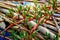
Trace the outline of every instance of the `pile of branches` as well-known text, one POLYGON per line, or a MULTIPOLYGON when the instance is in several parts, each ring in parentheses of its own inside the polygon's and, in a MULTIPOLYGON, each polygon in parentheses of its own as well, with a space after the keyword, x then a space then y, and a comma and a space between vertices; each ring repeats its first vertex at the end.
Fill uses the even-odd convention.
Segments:
POLYGON ((60 22, 59 24, 60 18, 59 19, 60 15, 58 11, 60 11, 57 4, 57 0, 52 0, 52 2, 49 1, 47 5, 45 4, 41 5, 40 3, 39 6, 37 0, 35 0, 34 3, 36 5, 32 6, 28 6, 30 5, 25 6, 20 4, 21 5, 16 6, 14 3, 14 5, 11 3, 12 4, 4 2, 0 2, 0 20, 1 18, 0 22, 2 26, 0 28, 4 29, 1 31, 0 32, 1 38, 3 36, 4 37, 4 35, 6 32, 7 31, 12 35, 4 38, 7 38, 10 40, 58 40, 58 39, 60 32, 59 26, 60 22), (5 26, 3 28, 2 25, 3 27, 2 23, 3 22, 5 26))

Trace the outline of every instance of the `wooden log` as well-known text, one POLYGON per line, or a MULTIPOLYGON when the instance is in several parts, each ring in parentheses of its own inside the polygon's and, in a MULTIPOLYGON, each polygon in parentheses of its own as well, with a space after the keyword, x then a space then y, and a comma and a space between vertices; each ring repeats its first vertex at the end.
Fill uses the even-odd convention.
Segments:
POLYGON ((0 11, 4 13, 10 13, 7 9, 1 8, 0 7, 0 11))
POLYGON ((15 7, 7 5, 3 3, 0 3, 0 7, 7 8, 5 9, 10 9, 11 7, 15 10, 17 10, 15 7))
POLYGON ((42 25, 47 28, 51 29, 55 31, 57 31, 56 27, 53 26, 45 23, 42 24, 42 25))
MULTIPOLYGON (((41 32, 46 35, 46 32, 50 33, 50 38, 52 39, 57 36, 51 32, 46 28, 41 26, 38 27, 38 28, 40 31, 41 32)), ((28 24, 32 23, 32 26, 36 25, 36 23, 32 21, 28 23, 28 24)))
POLYGON ((53 38, 57 36, 51 32, 46 28, 41 26, 40 26, 38 28, 40 31, 41 32, 46 35, 46 32, 50 33, 50 38, 53 39, 55 39, 53 38))

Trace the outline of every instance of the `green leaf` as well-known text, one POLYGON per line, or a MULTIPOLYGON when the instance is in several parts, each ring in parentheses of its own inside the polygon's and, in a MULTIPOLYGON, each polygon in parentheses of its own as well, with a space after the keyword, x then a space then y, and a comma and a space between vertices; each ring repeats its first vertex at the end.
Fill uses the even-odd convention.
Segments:
POLYGON ((36 16, 36 23, 38 23, 38 16, 36 16))
POLYGON ((28 36, 28 32, 24 31, 24 37, 27 37, 28 36))
POLYGON ((36 16, 37 21, 38 20, 38 16, 36 16))
POLYGON ((59 35, 57 33, 56 36, 52 39, 54 40, 58 40, 59 39, 59 35))
POLYGON ((30 31, 32 28, 32 26, 29 26, 30 31))
POLYGON ((46 4, 44 4, 44 9, 46 9, 46 4))
POLYGON ((29 28, 31 31, 32 27, 31 24, 29 24, 29 28))
POLYGON ((40 12, 39 16, 40 15, 41 18, 43 14, 40 12))
POLYGON ((9 9, 9 13, 5 14, 8 15, 6 16, 13 17, 14 13, 13 14, 14 10, 13 9, 9 9))
POLYGON ((23 38, 24 38, 24 36, 23 32, 20 32, 20 37, 23 38))
POLYGON ((31 34, 32 37, 34 38, 36 35, 36 33, 31 34))
POLYGON ((10 8, 9 11, 12 12, 15 10, 12 8, 10 8))
POLYGON ((28 15, 29 19, 31 16, 29 12, 28 15))
POLYGON ((34 3, 37 7, 38 0, 33 0, 34 3))
POLYGON ((26 18, 26 23, 28 23, 28 18, 26 18))
POLYGON ((38 20, 36 18, 36 23, 38 23, 38 20))
POLYGON ((18 38, 14 37, 14 40, 18 40, 18 38))
POLYGON ((46 19, 50 18, 48 17, 50 16, 45 16, 46 19))
POLYGON ((50 1, 48 1, 48 5, 50 5, 50 1))
POLYGON ((20 5, 20 10, 22 10, 22 5, 20 5))
POLYGON ((52 3, 52 6, 55 10, 55 5, 56 4, 52 3))
POLYGON ((24 11, 27 11, 27 8, 24 8, 24 11))
POLYGON ((36 5, 38 6, 36 7, 40 9, 40 5, 36 5))
POLYGON ((39 23, 42 24, 43 24, 44 20, 43 20, 39 23))
POLYGON ((18 11, 22 11, 22 5, 18 6, 16 6, 18 10, 18 11))
POLYGON ((46 33, 47 38, 50 38, 50 34, 51 33, 47 32, 46 33))
POLYGON ((50 9, 49 14, 52 15, 52 10, 51 11, 50 9))
POLYGON ((13 29, 11 33, 13 37, 15 37, 17 39, 19 38, 17 36, 19 36, 17 35, 17 32, 14 31, 13 29), (15 36, 16 34, 17 36, 15 36))
POLYGON ((20 37, 23 38, 28 36, 28 32, 24 31, 23 31, 21 32, 20 33, 20 37))
POLYGON ((30 10, 30 6, 26 6, 26 9, 29 10, 30 10))
POLYGON ((17 33, 13 28, 11 33, 13 34, 16 34, 17 33))
POLYGON ((23 14, 24 15, 26 16, 26 11, 24 11, 23 14))

